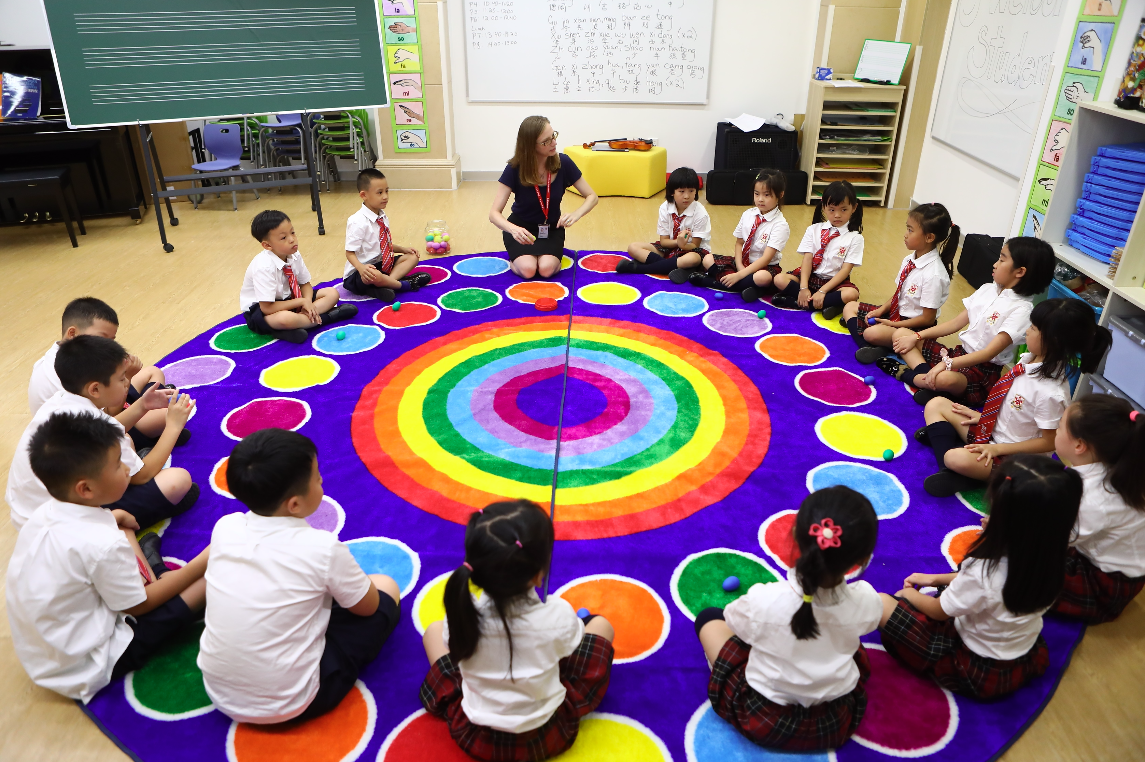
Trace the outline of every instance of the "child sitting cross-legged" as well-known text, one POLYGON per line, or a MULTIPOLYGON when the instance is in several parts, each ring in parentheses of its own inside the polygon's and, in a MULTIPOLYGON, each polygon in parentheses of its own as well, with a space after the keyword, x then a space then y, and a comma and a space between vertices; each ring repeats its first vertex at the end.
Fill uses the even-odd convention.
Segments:
POLYGON ((396 292, 404 290, 417 290, 430 283, 431 277, 428 273, 410 273, 420 263, 417 249, 394 244, 388 216, 385 211, 389 200, 389 186, 384 174, 375 168, 368 168, 359 172, 356 185, 363 205, 348 218, 345 242, 346 263, 343 276, 343 288, 355 294, 373 297, 385 302, 395 302, 396 292))
POLYGON ((130 382, 127 374, 130 360, 126 350, 112 339, 90 335, 81 335, 60 344, 53 364, 63 388, 41 405, 22 435, 11 463, 5 499, 10 508, 12 524, 19 530, 40 505, 49 499, 49 491, 34 473, 28 454, 29 441, 54 412, 97 413, 115 425, 121 433, 121 458, 131 480, 126 492, 106 507, 125 510, 144 528, 182 513, 191 508, 198 498, 199 489, 185 468, 163 468, 195 404, 186 394, 173 398, 173 391, 151 387, 125 410, 124 406, 130 382), (136 452, 132 441, 124 432, 125 426, 132 426, 150 410, 166 410, 165 427, 158 441, 142 459, 136 452), (114 420, 105 413, 108 409, 122 411, 114 420))
POLYGON ((613 627, 602 617, 589 614, 582 623, 568 602, 555 595, 542 602, 535 589, 542 582, 551 557, 555 533, 548 513, 530 501, 498 502, 470 515, 466 530, 464 563, 451 574, 444 592, 446 620, 429 625, 422 639, 431 668, 421 688, 421 701, 429 713, 446 721, 452 739, 469 755, 480 760, 543 760, 567 750, 576 739, 581 719, 599 705, 607 689, 613 657, 613 627), (482 589, 478 598, 471 592, 470 583, 482 589))
POLYGON ((386 575, 365 575, 348 549, 333 534, 311 527, 305 519, 319 508, 324 495, 314 442, 299 433, 269 427, 245 437, 230 454, 226 472, 228 489, 251 510, 222 517, 212 531, 212 552, 206 574, 208 606, 198 660, 207 694, 221 711, 236 721, 263 724, 312 719, 331 711, 352 690, 362 669, 376 657, 399 621, 399 587, 386 575))
POLYGON ((910 670, 932 678, 949 691, 987 700, 1013 692, 1045 672, 1049 663, 1049 649, 1041 635, 1042 617, 1062 591, 1068 546, 1077 517, 1083 487, 1081 476, 1051 458, 1022 454, 1009 459, 992 474, 987 493, 991 514, 981 534, 968 551, 957 572, 938 574, 910 574, 897 596, 881 595, 885 606, 880 626, 882 643, 888 652, 910 670), (917 588, 938 587, 942 592, 934 598, 917 588))
POLYGON ((992 387, 981 413, 939 396, 927 403, 924 414, 927 425, 916 432, 916 439, 933 449, 940 471, 926 478, 923 486, 930 495, 945 497, 980 486, 1003 459, 1017 453, 1051 453, 1055 447, 1055 433, 1070 398, 1068 373, 1076 361, 1081 372, 1093 372, 1113 340, 1108 329, 1096 325, 1093 309, 1079 299, 1047 299, 1033 308, 1026 336, 1027 351, 1016 365, 992 387))
POLYGON ((650 243, 636 242, 629 245, 628 252, 630 259, 623 259, 615 266, 618 273, 668 274, 679 268, 687 270, 698 267, 703 257, 707 256, 711 237, 711 220, 705 208, 697 199, 700 182, 697 172, 690 167, 679 167, 670 174, 666 184, 665 201, 659 208, 657 225, 658 241, 650 243))
POLYGON ((815 491, 804 500, 796 516, 794 534, 801 556, 787 580, 755 585, 724 609, 709 608, 700 612, 694 624, 712 670, 707 693, 715 712, 757 745, 790 751, 825 750, 842 745, 856 730, 868 705, 865 684, 871 674, 868 658, 859 638, 877 629, 882 609, 878 593, 865 580, 847 584, 844 575, 869 561, 877 540, 878 520, 870 501, 863 495, 842 485, 815 491))
POLYGON ((240 310, 250 331, 297 344, 307 342, 307 330, 357 316, 358 309, 354 304, 338 304, 339 296, 335 288, 324 288, 315 292, 310 282, 311 276, 299 252, 298 239, 289 217, 281 211, 267 210, 256 215, 251 224, 251 235, 262 244, 263 250, 248 264, 240 293, 240 310))
POLYGON ((14 650, 31 679, 38 685, 86 703, 110 681, 142 667, 164 643, 197 618, 204 605, 204 576, 207 549, 181 568, 156 577, 135 540, 136 521, 122 511, 107 510, 128 490, 129 472, 121 457, 123 429, 100 412, 55 412, 37 428, 27 447, 34 475, 46 486, 49 496, 20 530, 7 571, 6 603, 14 650))

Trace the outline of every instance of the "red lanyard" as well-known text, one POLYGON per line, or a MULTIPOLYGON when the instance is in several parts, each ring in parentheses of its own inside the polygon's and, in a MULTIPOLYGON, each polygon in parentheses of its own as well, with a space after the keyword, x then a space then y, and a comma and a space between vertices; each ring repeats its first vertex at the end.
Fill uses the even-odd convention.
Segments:
POLYGON ((548 222, 551 190, 551 173, 546 172, 546 195, 543 201, 539 190, 539 186, 534 186, 538 201, 543 213, 546 224, 548 222))

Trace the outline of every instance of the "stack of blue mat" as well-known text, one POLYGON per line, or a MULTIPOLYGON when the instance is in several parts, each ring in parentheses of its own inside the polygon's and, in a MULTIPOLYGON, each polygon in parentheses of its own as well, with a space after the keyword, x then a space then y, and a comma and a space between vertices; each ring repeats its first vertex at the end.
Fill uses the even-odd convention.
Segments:
POLYGON ((1099 147, 1097 155, 1091 161, 1091 170, 1087 175, 1066 235, 1071 246, 1104 263, 1109 263, 1113 249, 1124 246, 1145 190, 1145 143, 1099 147))

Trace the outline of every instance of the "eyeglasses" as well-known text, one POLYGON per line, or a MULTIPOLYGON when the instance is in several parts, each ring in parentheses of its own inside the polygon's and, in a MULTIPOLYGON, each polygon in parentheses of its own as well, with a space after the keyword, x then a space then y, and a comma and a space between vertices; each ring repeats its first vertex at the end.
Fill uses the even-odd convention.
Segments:
POLYGON ((543 141, 539 141, 539 145, 546 147, 554 144, 559 136, 559 131, 554 131, 551 137, 543 141))

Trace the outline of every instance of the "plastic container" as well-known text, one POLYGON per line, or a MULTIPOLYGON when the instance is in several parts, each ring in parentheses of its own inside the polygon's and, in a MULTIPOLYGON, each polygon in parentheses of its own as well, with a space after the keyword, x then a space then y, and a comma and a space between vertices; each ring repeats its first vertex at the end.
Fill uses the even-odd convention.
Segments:
POLYGON ((1131 230, 1134 214, 1121 209, 1091 201, 1083 198, 1079 198, 1076 207, 1078 214, 1086 218, 1123 231, 1127 234, 1131 230))
POLYGON ((1107 357, 1103 375, 1106 379, 1139 405, 1145 405, 1145 317, 1121 317, 1115 316, 1110 318, 1109 327, 1113 336, 1113 343, 1107 357))
POLYGON ((1101 186, 1097 186, 1087 182, 1083 184, 1082 194, 1083 198, 1127 211, 1135 215, 1140 205, 1142 193, 1135 194, 1123 192, 1101 186))
POLYGON ((1089 306, 1095 311, 1095 318, 1100 318, 1101 309, 1087 302, 1076 293, 1057 280, 1052 280, 1048 291, 1047 298, 1070 298, 1085 302, 1089 306))
POLYGON ((451 249, 451 243, 448 224, 445 220, 431 220, 426 224, 424 232, 424 239, 427 253, 434 255, 440 255, 450 253, 451 249))
POLYGON ((1070 227, 1066 232, 1066 238, 1070 245, 1089 256, 1105 264, 1110 262, 1113 246, 1101 243, 1070 227))

